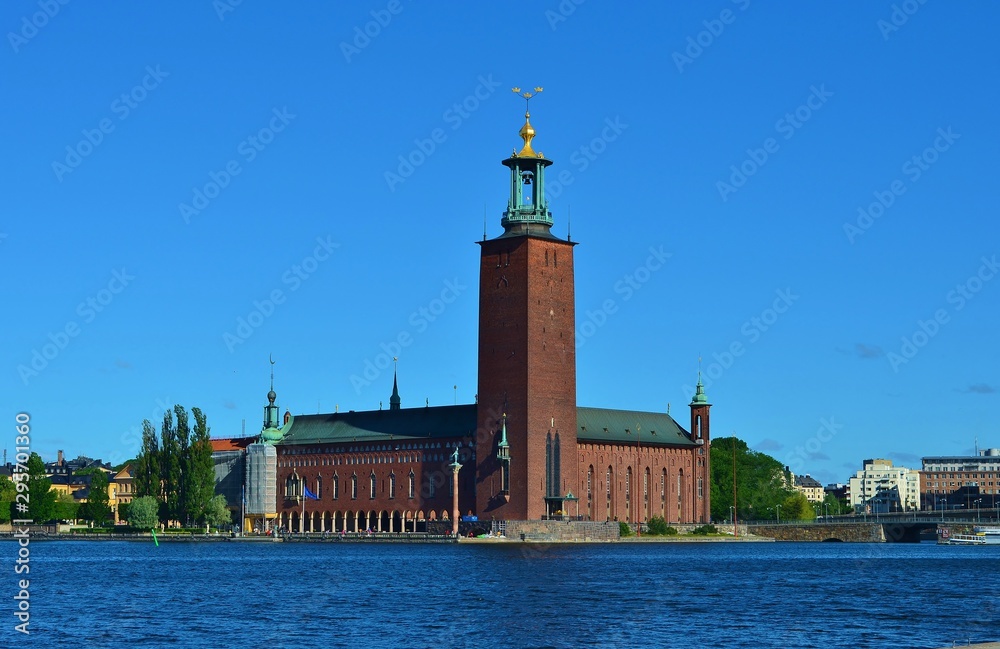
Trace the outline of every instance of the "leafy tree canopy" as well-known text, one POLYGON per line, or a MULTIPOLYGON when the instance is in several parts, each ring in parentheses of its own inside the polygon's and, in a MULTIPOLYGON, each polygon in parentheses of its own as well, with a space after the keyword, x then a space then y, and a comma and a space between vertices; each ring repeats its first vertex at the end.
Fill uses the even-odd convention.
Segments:
POLYGON ((776 459, 764 453, 751 450, 745 442, 735 437, 713 439, 711 450, 711 491, 712 519, 718 521, 729 519, 734 499, 733 494, 734 454, 735 460, 737 517, 744 520, 774 518, 779 506, 784 509, 786 500, 795 492, 786 485, 786 475, 783 465, 776 459))
POLYGON ((127 518, 129 525, 134 528, 141 529, 150 529, 155 528, 159 520, 158 515, 160 504, 157 499, 151 496, 143 496, 133 500, 128 507, 127 518))

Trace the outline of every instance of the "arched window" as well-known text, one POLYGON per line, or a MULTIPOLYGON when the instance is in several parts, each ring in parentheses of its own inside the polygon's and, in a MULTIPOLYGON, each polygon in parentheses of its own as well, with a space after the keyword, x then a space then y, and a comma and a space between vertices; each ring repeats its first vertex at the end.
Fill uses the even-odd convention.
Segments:
POLYGON ((285 489, 285 494, 286 498, 293 498, 297 497, 296 489, 297 485, 297 481, 293 475, 289 475, 286 480, 285 489))
POLYGON ((408 498, 413 499, 415 496, 415 477, 414 473, 411 468, 409 473, 408 480, 408 498))
POLYGON ((666 517, 665 503, 666 499, 666 489, 667 475, 667 471, 664 467, 661 474, 661 484, 660 488, 661 492, 661 515, 666 517))
POLYGON ((317 499, 322 498, 322 477, 317 475, 316 481, 316 485, 315 494, 317 499))
POLYGON ((352 499, 357 499, 358 495, 358 481, 357 476, 355 473, 351 478, 351 495, 352 499))
POLYGON ((389 479, 389 498, 394 500, 395 496, 396 484, 396 479, 394 474, 390 474, 389 479))
POLYGON ((339 498, 339 478, 337 473, 334 473, 332 480, 332 496, 335 501, 339 498))
POLYGON ((376 499, 376 476, 373 471, 370 476, 370 499, 376 499))
POLYGON ((631 493, 632 469, 629 465, 626 470, 625 487, 626 520, 631 522, 631 493))

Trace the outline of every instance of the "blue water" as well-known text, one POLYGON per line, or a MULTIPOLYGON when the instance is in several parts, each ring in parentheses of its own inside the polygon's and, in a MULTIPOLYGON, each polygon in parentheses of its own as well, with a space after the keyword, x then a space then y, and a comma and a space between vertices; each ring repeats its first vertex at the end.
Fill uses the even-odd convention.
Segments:
MULTIPOLYGON (((940 547, 932 544, 682 543, 536 546, 516 543, 493 545, 199 543, 39 542, 31 543, 31 635, 26 646, 53 647, 485 647, 927 647, 1000 639, 1000 547, 940 547)), ((9 565, 5 601, 13 612, 15 543, 0 543, 0 555, 9 565)), ((0 646, 15 646, 14 617, 4 610, 0 646)))

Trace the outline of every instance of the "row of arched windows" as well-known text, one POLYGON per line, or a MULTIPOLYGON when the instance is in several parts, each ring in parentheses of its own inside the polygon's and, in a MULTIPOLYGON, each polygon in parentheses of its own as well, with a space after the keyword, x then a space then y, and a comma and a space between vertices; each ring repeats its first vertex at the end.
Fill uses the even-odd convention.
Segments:
MULTIPOLYGON (((290 499, 295 499, 305 496, 306 479, 297 475, 289 475, 285 483, 285 498, 290 499)), ((351 499, 357 499, 359 495, 359 476, 355 473, 345 480, 351 499)), ((396 498, 397 484, 396 475, 392 473, 388 476, 386 488, 389 500, 396 498)), ((373 471, 368 478, 368 492, 370 499, 375 499, 377 495, 378 479, 373 471)), ((340 496, 340 487, 341 481, 338 474, 334 473, 331 479, 332 500, 338 500, 340 496)), ((411 499, 416 497, 415 480, 415 473, 411 470, 408 475, 407 497, 411 499)), ((310 490, 317 499, 322 499, 324 495, 322 475, 315 478, 315 488, 310 490)), ((433 479, 430 483, 430 495, 433 496, 433 479)))

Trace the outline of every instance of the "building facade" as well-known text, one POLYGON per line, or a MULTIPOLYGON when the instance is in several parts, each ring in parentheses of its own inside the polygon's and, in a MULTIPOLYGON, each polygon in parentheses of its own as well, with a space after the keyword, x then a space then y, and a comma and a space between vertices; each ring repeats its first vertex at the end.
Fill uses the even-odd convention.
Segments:
POLYGON ((967 508, 995 508, 1000 497, 1000 448, 981 449, 975 456, 935 456, 923 458, 921 471, 922 499, 924 509, 931 510, 967 508))
MULTIPOLYGON (((553 163, 531 147, 535 132, 527 113, 520 131, 523 147, 501 163, 509 170, 509 197, 498 237, 481 240, 477 401, 473 404, 437 407, 402 408, 395 372, 388 410, 285 416, 279 423, 273 381, 260 437, 240 440, 216 440, 218 485, 230 484, 240 470, 224 452, 238 457, 252 440, 276 449, 276 511, 273 520, 261 519, 261 524, 302 532, 381 531, 421 531, 430 522, 454 518, 454 472, 459 465, 457 507, 460 515, 486 520, 568 519, 641 522, 658 515, 675 524, 710 522, 710 407, 700 377, 690 406, 690 423, 687 429, 666 413, 578 407, 576 395, 574 242, 554 235, 545 189, 545 170, 553 163)), ((244 526, 256 525, 244 515, 244 526)))
POLYGON ((920 472, 909 468, 894 466, 890 459, 866 459, 863 464, 863 469, 850 479, 850 502, 858 513, 888 513, 918 510, 920 506, 920 472))
POLYGON ((794 489, 799 492, 804 494, 808 501, 815 503, 822 502, 825 496, 825 492, 821 483, 809 475, 800 475, 794 477, 794 489))

